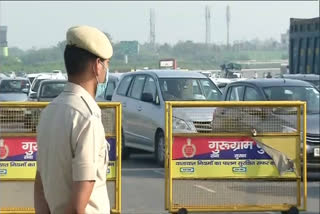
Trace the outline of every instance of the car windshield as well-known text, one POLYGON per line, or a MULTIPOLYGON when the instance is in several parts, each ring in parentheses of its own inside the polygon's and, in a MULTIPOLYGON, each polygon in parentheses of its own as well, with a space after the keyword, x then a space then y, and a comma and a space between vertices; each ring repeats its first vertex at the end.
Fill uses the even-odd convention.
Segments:
POLYGON ((320 90, 320 80, 306 80, 306 81, 311 83, 312 84, 318 89, 320 90))
POLYGON ((35 79, 34 82, 35 80, 33 87, 31 89, 32 91, 37 92, 39 88, 41 82, 45 80, 46 79, 35 79))
POLYGON ((208 79, 202 79, 182 78, 170 78, 166 79, 160 79, 159 82, 162 94, 165 101, 170 100, 181 100, 185 101, 192 100, 212 100, 210 101, 220 100, 221 96, 221 93, 217 87, 208 79))
POLYGON ((312 114, 319 114, 319 108, 320 102, 319 104, 320 96, 319 91, 313 87, 292 86, 282 87, 279 86, 275 87, 270 87, 264 88, 264 92, 268 100, 273 101, 294 101, 298 100, 307 102, 307 113, 312 114))
POLYGON ((28 84, 29 85, 27 80, 2 80, 0 84, 0 93, 22 93, 23 91, 23 89, 28 88, 28 84))
POLYGON ((40 97, 43 98, 54 98, 58 96, 63 90, 66 84, 67 83, 50 83, 42 86, 41 93, 40 97))

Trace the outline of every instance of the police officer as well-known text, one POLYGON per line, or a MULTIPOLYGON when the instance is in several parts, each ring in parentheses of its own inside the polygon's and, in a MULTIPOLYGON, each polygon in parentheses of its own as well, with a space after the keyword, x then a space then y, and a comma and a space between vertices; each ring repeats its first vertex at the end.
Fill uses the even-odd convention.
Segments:
POLYGON ((104 33, 95 28, 88 26, 78 26, 70 28, 67 32, 67 44, 64 53, 64 59, 68 77, 68 82, 63 92, 42 111, 38 127, 37 140, 38 144, 37 169, 34 191, 35 212, 42 214, 47 213, 55 214, 66 213, 111 213, 107 191, 106 180, 108 156, 108 147, 105 137, 104 128, 101 119, 101 111, 95 100, 97 86, 106 81, 108 73, 108 63, 113 53, 111 43, 104 33))

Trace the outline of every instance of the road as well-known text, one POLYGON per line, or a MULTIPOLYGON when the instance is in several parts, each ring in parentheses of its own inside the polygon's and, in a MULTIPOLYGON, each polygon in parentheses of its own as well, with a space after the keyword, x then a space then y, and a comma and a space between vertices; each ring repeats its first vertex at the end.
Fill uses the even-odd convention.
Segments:
MULTIPOLYGON (((158 167, 156 163, 152 159, 152 155, 135 154, 130 157, 130 159, 123 162, 122 179, 122 206, 123 214, 162 214, 167 213, 164 208, 164 169, 158 167)), ((309 181, 308 184, 308 211, 300 213, 307 214, 320 214, 320 182, 309 181)), ((208 188, 203 185, 195 185, 199 189, 212 194, 216 193, 217 194, 220 187, 212 188, 208 188)), ((275 212, 265 212, 268 213, 277 213, 275 212)))
MULTIPOLYGON (((134 154, 129 160, 123 161, 122 180, 122 214, 167 214, 164 208, 164 169, 158 167, 152 158, 152 155, 140 154, 134 154)), ((33 186, 32 182, 25 182, 21 185, 17 186, 15 182, 10 182, 10 185, 6 184, 2 181, 0 184, 0 207, 7 205, 13 206, 18 204, 18 206, 23 207, 33 204, 33 186)), ((319 203, 320 197, 320 182, 308 182, 308 211, 300 213, 307 214, 320 214, 320 209, 319 203)), ((200 194, 215 195, 221 196, 222 188, 229 189, 233 186, 223 185, 209 186, 204 183, 196 183, 194 186, 200 194)), ((244 190, 254 192, 256 187, 252 186, 245 189, 239 189, 235 186, 232 187, 236 189, 235 193, 240 194, 244 190)), ((182 189, 182 194, 184 194, 185 189, 182 189)), ((278 187, 275 183, 275 188, 280 188, 280 186, 278 187)), ((274 212, 265 212, 269 214, 274 212)))

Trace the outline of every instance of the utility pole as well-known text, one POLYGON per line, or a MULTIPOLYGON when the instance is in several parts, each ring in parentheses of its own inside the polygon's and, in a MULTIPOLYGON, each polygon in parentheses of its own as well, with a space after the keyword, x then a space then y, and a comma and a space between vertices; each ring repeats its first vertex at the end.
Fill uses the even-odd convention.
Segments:
POLYGON ((230 39, 229 35, 230 21, 231 17, 230 16, 230 9, 229 4, 226 9, 226 15, 227 29, 227 47, 229 48, 230 45, 229 40, 230 39))
POLYGON ((155 13, 154 9, 150 9, 150 43, 153 47, 155 44, 155 13))
POLYGON ((210 44, 211 40, 211 14, 209 6, 206 6, 205 11, 205 15, 206 29, 206 33, 205 42, 207 45, 210 44))
POLYGON ((8 27, 6 26, 2 26, 1 23, 3 22, 2 19, 2 13, 1 0, 0 3, 0 56, 7 57, 8 55, 8 48, 7 35, 7 31, 8 27))

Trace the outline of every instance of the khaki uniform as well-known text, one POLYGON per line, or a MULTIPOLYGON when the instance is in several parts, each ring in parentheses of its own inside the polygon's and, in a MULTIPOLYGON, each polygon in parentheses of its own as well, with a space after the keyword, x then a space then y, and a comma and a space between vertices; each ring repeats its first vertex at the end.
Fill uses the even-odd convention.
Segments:
POLYGON ((38 143, 37 166, 41 176, 44 189, 45 196, 52 214, 56 214, 64 213, 67 204, 71 198, 72 184, 73 181, 95 180, 94 188, 85 211, 88 213, 110 214, 110 209, 109 200, 107 192, 106 179, 108 159, 108 151, 109 145, 105 139, 105 134, 103 125, 101 121, 101 111, 95 101, 85 89, 78 85, 68 82, 63 92, 43 110, 39 122, 37 139, 38 143))

